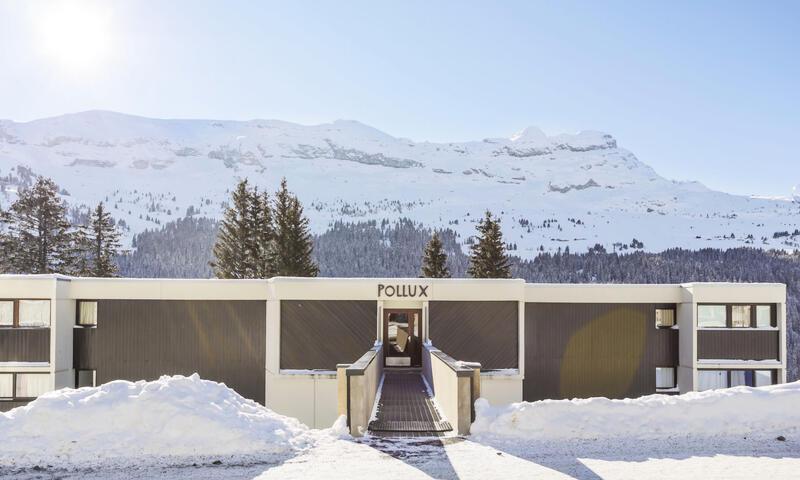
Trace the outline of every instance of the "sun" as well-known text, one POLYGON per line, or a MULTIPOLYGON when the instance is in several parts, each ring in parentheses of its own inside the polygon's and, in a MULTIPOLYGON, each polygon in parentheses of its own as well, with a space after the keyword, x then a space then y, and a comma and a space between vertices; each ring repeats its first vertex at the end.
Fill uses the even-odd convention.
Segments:
POLYGON ((110 14, 97 3, 77 1, 61 1, 48 3, 48 8, 36 15, 42 50, 51 60, 63 68, 75 72, 83 72, 101 67, 111 52, 110 14))

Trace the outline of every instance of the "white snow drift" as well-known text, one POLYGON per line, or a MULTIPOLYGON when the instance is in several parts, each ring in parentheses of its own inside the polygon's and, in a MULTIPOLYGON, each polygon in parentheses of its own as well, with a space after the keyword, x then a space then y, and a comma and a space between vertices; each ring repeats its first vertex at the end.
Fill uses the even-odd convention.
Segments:
POLYGON ((223 384, 200 379, 196 374, 191 376, 165 376, 153 382, 114 381, 95 388, 63 389, 45 394, 28 405, 0 415, 0 436, 3 440, 3 447, 0 451, 0 465, 70 462, 77 463, 140 458, 144 456, 173 457, 196 457, 227 455, 264 457, 288 455, 306 445, 308 429, 295 419, 282 416, 250 400, 245 399, 223 384))
POLYGON ((476 420, 471 429, 473 434, 547 441, 552 440, 616 438, 645 439, 685 436, 709 437, 713 436, 772 435, 786 434, 800 431, 800 382, 758 388, 742 387, 691 393, 675 396, 657 394, 634 399, 614 400, 599 398, 523 402, 492 408, 484 398, 476 402, 476 420))

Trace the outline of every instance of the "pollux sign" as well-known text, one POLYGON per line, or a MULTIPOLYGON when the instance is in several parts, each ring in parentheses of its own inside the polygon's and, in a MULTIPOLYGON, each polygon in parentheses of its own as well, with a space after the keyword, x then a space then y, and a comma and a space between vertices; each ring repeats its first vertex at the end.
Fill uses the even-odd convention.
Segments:
POLYGON ((378 297, 412 298, 428 298, 428 292, 429 285, 392 285, 378 284, 378 297))

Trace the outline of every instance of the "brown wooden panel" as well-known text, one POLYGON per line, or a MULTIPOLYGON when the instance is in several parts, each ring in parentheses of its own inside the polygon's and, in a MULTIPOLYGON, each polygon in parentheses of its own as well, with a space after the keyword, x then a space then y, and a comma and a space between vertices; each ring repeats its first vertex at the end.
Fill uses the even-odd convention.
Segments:
POLYGON ((518 368, 518 303, 514 301, 432 301, 429 305, 429 336, 433 345, 457 360, 480 362, 483 370, 510 368, 518 368))
POLYGON ((0 412, 6 412, 14 408, 27 405, 30 401, 0 401, 0 412))
POLYGON ((92 327, 79 327, 73 329, 73 368, 78 369, 96 369, 95 351, 97 343, 96 336, 97 329, 92 327))
POLYGON ((49 362, 50 358, 50 328, 0 328, 0 362, 49 362))
POLYGON ((100 300, 98 304, 98 326, 92 334, 95 338, 93 353, 88 356, 93 359, 98 384, 118 379, 132 380, 153 380, 164 374, 189 375, 196 372, 203 378, 224 383, 243 396, 263 404, 265 399, 266 325, 266 301, 192 301, 170 300, 100 300))
POLYGON ((623 398, 655 393, 655 368, 659 366, 678 366, 678 331, 671 329, 656 329, 655 324, 655 312, 656 304, 593 304, 527 303, 525 314, 525 378, 523 382, 523 399, 529 401, 547 399, 600 396, 612 398, 623 398))
POLYGON ((746 330, 722 329, 702 329, 697 331, 697 351, 698 359, 762 360, 779 360, 779 332, 775 330, 764 330, 750 329, 746 330))
POLYGON ((374 345, 376 338, 377 316, 377 301, 324 300, 281 300, 280 337, 280 369, 308 369, 335 370, 337 363, 353 363, 374 345))

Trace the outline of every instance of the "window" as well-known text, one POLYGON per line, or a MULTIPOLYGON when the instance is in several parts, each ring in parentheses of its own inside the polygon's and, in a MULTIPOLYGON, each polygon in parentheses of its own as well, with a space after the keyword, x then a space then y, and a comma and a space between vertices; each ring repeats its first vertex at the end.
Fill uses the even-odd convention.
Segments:
POLYGON ((698 370, 698 381, 697 390, 701 391, 724 388, 728 388, 728 372, 724 370, 698 370))
POLYGON ((24 327, 50 327, 50 300, 19 300, 19 326, 24 327))
POLYGON ((77 370, 76 375, 76 388, 88 387, 92 387, 96 386, 96 377, 95 370, 77 370))
POLYGON ((698 305, 698 327, 702 328, 707 327, 727 327, 726 317, 727 318, 725 305, 698 305))
POLYGON ((671 327, 675 325, 675 309, 664 309, 658 308, 655 310, 656 328, 666 328, 671 327))
POLYGON ((13 398, 14 394, 13 387, 13 373, 0 373, 0 399, 9 399, 13 398))
POLYGON ((4 300, 0 302, 0 326, 13 326, 14 322, 14 302, 11 300, 4 300))
POLYGON ((733 305, 731 308, 731 313, 732 321, 731 326, 735 328, 749 328, 751 325, 751 305, 733 305))
POLYGON ((78 309, 79 313, 78 322, 79 325, 88 326, 97 326, 97 301, 78 301, 78 309))
POLYGON ((755 386, 753 372, 749 370, 731 370, 730 373, 730 387, 743 386, 755 386))
POLYGON ((670 389, 676 387, 675 368, 673 367, 656 367, 656 389, 670 389))
POLYGON ((45 393, 50 390, 50 378, 49 374, 26 373, 18 373, 16 376, 16 390, 15 394, 16 398, 35 398, 45 393))
POLYGON ((756 308, 756 328, 767 328, 772 327, 772 307, 768 305, 757 305, 756 308))
POLYGON ((768 386, 773 384, 773 372, 770 370, 756 370, 754 372, 755 386, 758 387, 764 386, 768 386))

